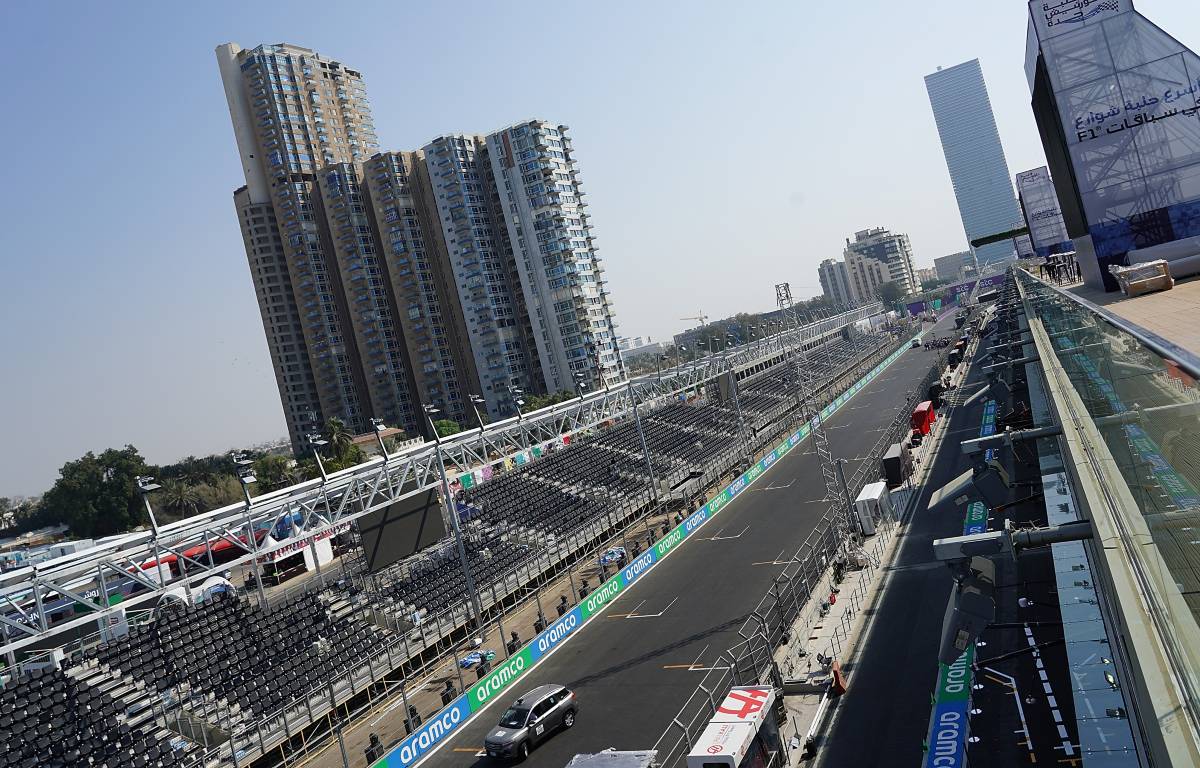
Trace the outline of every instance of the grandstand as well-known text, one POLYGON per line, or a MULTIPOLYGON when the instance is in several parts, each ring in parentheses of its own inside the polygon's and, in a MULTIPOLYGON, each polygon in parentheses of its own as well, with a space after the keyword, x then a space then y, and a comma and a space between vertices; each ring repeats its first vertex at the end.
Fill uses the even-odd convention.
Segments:
MULTIPOLYGON (((307 579, 296 594, 277 594, 263 607, 235 591, 217 592, 196 605, 165 602, 119 637, 95 638, 5 672, 9 678, 0 693, 0 766, 161 766, 278 765, 303 741, 329 736, 329 713, 350 710, 402 678, 410 678, 441 657, 471 626, 467 584, 452 535, 432 547, 374 574, 361 556, 348 556, 318 579, 307 579)), ((693 390, 641 407, 640 421, 622 413, 558 443, 539 458, 521 465, 499 466, 485 483, 456 491, 455 507, 463 523, 464 548, 486 622, 525 598, 527 587, 562 572, 590 547, 613 536, 652 511, 662 511, 659 494, 698 474, 712 482, 741 463, 747 450, 765 444, 799 421, 794 357, 782 353, 771 366, 736 369, 738 401, 731 402, 693 390)), ((853 375, 896 348, 895 338, 860 332, 848 325, 804 361, 827 390, 811 393, 819 406, 853 375)))

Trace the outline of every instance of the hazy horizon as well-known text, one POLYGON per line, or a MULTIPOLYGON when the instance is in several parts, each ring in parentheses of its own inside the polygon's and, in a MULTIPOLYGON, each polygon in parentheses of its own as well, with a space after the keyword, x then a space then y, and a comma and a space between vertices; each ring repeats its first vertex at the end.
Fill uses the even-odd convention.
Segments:
MULTIPOLYGON (((773 3, 739 9, 710 2, 541 6, 359 3, 330 12, 317 3, 7 5, 0 14, 11 33, 12 61, 25 64, 11 82, 13 108, 1 131, 12 153, 2 200, 7 293, 3 307, 4 401, 10 403, 10 436, 0 454, 0 496, 39 494, 51 485, 61 464, 86 452, 133 444, 154 464, 272 440, 287 434, 232 200, 233 190, 244 183, 214 53, 216 45, 288 42, 314 49, 363 72, 381 149, 415 149, 442 133, 491 131, 535 116, 570 125, 622 335, 662 339, 689 326, 699 309, 712 318, 773 307, 773 284, 789 280, 797 297, 818 294, 817 263, 840 253, 854 231, 880 226, 911 235, 917 267, 967 247, 922 79, 937 68, 980 58, 1011 174, 1044 165, 1024 74, 1026 4, 960 4, 936 0, 918 5, 868 1, 844 7, 773 3)), ((1137 9, 1194 49, 1200 48, 1200 4, 1178 0, 1138 0, 1137 9)))

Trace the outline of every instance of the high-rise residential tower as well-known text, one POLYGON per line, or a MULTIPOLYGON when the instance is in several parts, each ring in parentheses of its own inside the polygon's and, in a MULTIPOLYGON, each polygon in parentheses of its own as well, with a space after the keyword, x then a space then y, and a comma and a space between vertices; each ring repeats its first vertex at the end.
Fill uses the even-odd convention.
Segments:
MULTIPOLYGON (((884 265, 886 277, 884 282, 893 282, 906 294, 914 293, 921 287, 916 277, 910 240, 907 234, 893 233, 886 229, 877 227, 856 232, 853 242, 847 238, 845 251, 848 261, 853 256, 872 259, 884 265)), ((874 300, 863 296, 859 300, 874 300)))
MULTIPOLYGON (((366 225, 364 203, 346 197, 336 201, 318 187, 318 171, 326 165, 360 163, 377 148, 375 135, 361 74, 310 50, 292 45, 263 45, 248 51, 235 44, 224 44, 216 52, 247 185, 234 193, 286 418, 294 447, 302 447, 304 435, 335 416, 355 431, 365 431, 370 413, 400 424, 406 420, 402 379, 390 381, 392 391, 363 375, 359 343, 369 343, 364 353, 374 358, 377 346, 388 346, 382 330, 390 325, 390 318, 370 316, 379 310, 350 305, 343 284, 356 264, 364 270, 366 294, 374 299, 383 279, 375 255, 369 252, 369 231, 361 234, 355 230, 366 225), (340 225, 336 239, 326 216, 332 216, 340 225), (364 238, 362 242, 344 242, 345 237, 364 238), (381 333, 368 336, 371 324, 381 333)), ((380 364, 391 370, 400 363, 387 349, 380 364)))
POLYGON ((595 244, 571 141, 566 126, 535 120, 511 126, 487 136, 487 146, 509 244, 513 253, 545 388, 550 391, 569 390, 579 382, 595 389, 617 383, 624 378, 604 272, 595 244))
POLYGON ((613 385, 624 378, 608 297, 566 127, 537 120, 519 124, 488 136, 457 134, 440 137, 416 152, 379 152, 361 74, 305 48, 280 43, 248 50, 227 43, 216 50, 246 180, 234 198, 294 449, 305 448, 305 436, 337 416, 354 432, 368 432, 373 418, 414 433, 426 430, 421 405, 436 405, 446 417, 465 425, 475 420, 471 401, 479 395, 491 419, 514 415, 516 390, 531 394, 613 385))
POLYGON ((822 289, 823 295, 838 307, 849 307, 855 303, 851 292, 850 279, 845 261, 838 261, 831 259, 826 259, 818 266, 819 278, 822 289))
POLYGON ((437 138, 423 149, 425 172, 431 185, 433 202, 447 252, 448 262, 456 297, 465 320, 466 339, 489 415, 512 414, 513 388, 528 392, 546 392, 541 383, 541 359, 533 342, 529 318, 504 219, 505 215, 493 176, 487 143, 482 136, 457 134, 437 138))
MULTIPOLYGON (((1023 225, 979 60, 975 59, 952 67, 942 68, 924 78, 963 225, 968 241, 1009 231, 1023 225)), ((1011 240, 981 246, 975 250, 979 268, 1011 259, 1015 249, 1011 240)))
POLYGON ((447 247, 439 221, 438 211, 423 152, 383 152, 368 159, 362 173, 368 188, 380 251, 384 256, 397 315, 401 320, 416 400, 443 408, 445 416, 465 425, 474 420, 469 396, 480 393, 479 376, 467 342, 466 324, 451 271, 447 247))
POLYGON ((846 250, 844 262, 848 279, 852 304, 857 305, 879 300, 882 287, 885 283, 890 282, 890 276, 886 264, 872 257, 866 256, 852 250, 846 250))

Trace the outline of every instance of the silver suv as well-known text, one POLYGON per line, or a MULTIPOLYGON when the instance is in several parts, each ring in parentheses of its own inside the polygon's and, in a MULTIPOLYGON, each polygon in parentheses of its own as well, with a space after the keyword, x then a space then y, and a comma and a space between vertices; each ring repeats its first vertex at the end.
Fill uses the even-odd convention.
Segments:
POLYGON ((516 700, 503 715, 498 725, 489 732, 485 739, 485 753, 491 757, 524 760, 532 747, 548 738, 560 728, 569 730, 574 724, 578 708, 575 693, 560 685, 544 685, 533 689, 516 700))

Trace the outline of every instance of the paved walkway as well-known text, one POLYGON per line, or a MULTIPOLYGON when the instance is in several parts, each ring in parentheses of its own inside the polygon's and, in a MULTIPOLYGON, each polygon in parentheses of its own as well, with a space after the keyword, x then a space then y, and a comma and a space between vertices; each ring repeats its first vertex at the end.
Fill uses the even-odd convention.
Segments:
POLYGON ((1108 293, 1079 284, 1068 289, 1072 293, 1158 335, 1177 346, 1194 354, 1200 354, 1200 322, 1196 322, 1200 314, 1200 277, 1177 281, 1173 289, 1130 298, 1119 292, 1108 293))

